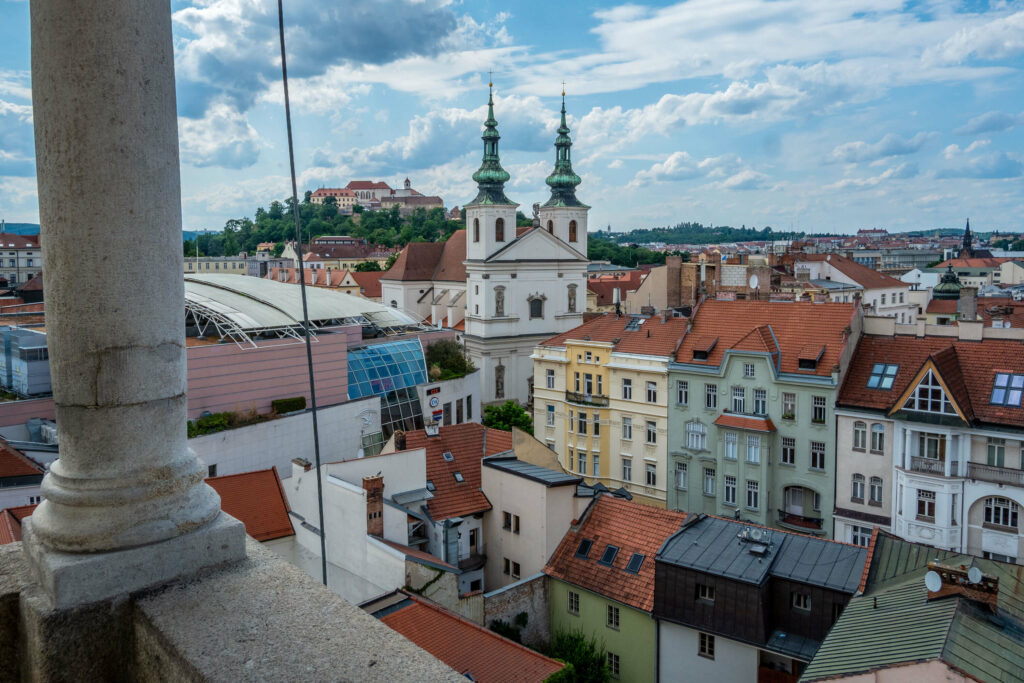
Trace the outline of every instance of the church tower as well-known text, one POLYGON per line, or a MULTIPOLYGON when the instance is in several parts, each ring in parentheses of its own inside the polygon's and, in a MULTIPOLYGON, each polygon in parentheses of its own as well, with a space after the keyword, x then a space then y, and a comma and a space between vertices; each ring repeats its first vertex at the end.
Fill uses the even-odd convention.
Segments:
POLYGON ((970 258, 974 256, 973 239, 973 235, 970 228, 969 219, 968 217, 966 224, 965 232, 963 236, 962 247, 959 256, 961 258, 970 258))
POLYGON ((576 187, 582 182, 580 177, 573 171, 571 163, 571 150, 572 144, 566 120, 565 94, 563 89, 562 96, 561 119, 555 143, 556 157, 554 169, 545 181, 551 189, 551 196, 538 212, 541 227, 585 256, 587 252, 587 218, 589 207, 578 200, 575 193, 576 187))
POLYGON ((466 207, 467 249, 467 260, 484 260, 513 240, 516 235, 516 210, 518 205, 509 200, 504 193, 504 185, 510 178, 509 173, 502 168, 499 155, 499 135, 493 107, 493 84, 489 83, 488 115, 482 137, 484 148, 482 164, 472 177, 478 185, 478 195, 466 207))

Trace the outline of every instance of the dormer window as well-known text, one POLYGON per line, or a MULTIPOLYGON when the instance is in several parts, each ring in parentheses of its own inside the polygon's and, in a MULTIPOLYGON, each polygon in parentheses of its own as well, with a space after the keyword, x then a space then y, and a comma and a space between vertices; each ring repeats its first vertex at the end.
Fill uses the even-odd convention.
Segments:
POLYGON ((824 353, 825 349, 824 345, 811 343, 802 348, 798 355, 798 368, 802 370, 816 370, 819 362, 824 353))
POLYGON ((957 413, 934 373, 929 369, 925 376, 903 406, 905 410, 943 414, 957 416, 957 413))

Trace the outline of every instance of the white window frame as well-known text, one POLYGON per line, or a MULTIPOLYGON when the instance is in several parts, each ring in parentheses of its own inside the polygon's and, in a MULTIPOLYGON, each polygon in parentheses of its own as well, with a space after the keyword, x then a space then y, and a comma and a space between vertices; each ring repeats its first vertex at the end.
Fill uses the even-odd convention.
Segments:
POLYGON ((632 400, 632 384, 631 379, 625 378, 621 382, 622 396, 622 400, 632 400))
POLYGON ((645 463, 645 482, 647 487, 657 487, 657 474, 656 465, 652 463, 645 463))
POLYGON ((738 435, 732 431, 726 431, 724 437, 724 457, 729 460, 736 460, 738 456, 738 435))
POLYGON ((705 408, 710 409, 717 409, 717 384, 705 384, 705 408))
POLYGON ((715 468, 709 468, 705 467, 703 470, 703 493, 706 495, 712 496, 716 495, 717 480, 715 468))
POLYGON ((675 469, 675 485, 678 490, 687 490, 688 468, 687 463, 683 462, 677 462, 675 469))
POLYGON ((761 439, 760 435, 748 435, 747 438, 746 459, 748 463, 755 464, 760 464, 761 439))
POLYGON ((646 384, 646 401, 649 403, 657 403, 657 383, 649 380, 646 384))
POLYGON ((552 404, 547 404, 546 421, 546 426, 555 426, 555 406, 552 404))
POLYGON ((622 417, 622 438, 623 440, 632 441, 632 417, 622 417))
POLYGON ((746 508, 752 510, 759 510, 760 506, 759 493, 760 495, 759 482, 750 480, 747 480, 746 493, 746 508))
POLYGON ((726 475, 724 478, 724 504, 734 506, 736 505, 736 496, 737 480, 735 476, 731 475, 726 475))
POLYGON ((657 442, 657 426, 655 421, 646 421, 646 428, 645 443, 649 445, 655 445, 657 442))
POLYGON ((688 382, 684 380, 677 380, 677 405, 688 405, 688 382))
POLYGON ((786 465, 792 466, 795 465, 796 445, 796 439, 792 437, 782 437, 781 441, 780 456, 780 463, 786 465))
POLYGON ((627 482, 631 482, 632 478, 632 458, 622 458, 622 476, 623 480, 627 482))
POLYGON ((547 369, 545 373, 546 381, 546 389, 555 389, 555 371, 552 369, 547 369))

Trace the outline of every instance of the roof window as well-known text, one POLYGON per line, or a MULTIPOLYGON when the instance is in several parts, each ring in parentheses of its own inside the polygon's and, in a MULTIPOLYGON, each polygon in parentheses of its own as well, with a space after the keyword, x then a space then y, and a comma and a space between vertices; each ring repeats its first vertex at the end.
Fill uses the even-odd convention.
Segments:
POLYGON ((455 480, 460 483, 464 482, 464 478, 461 472, 457 471, 454 474, 454 476, 455 480))
POLYGON ((1003 405, 1017 407, 1022 405, 1022 393, 1024 393, 1024 375, 1019 374, 1001 373, 996 373, 995 380, 991 397, 991 403, 997 405, 1003 405))
POLYGON ((867 383, 867 388, 886 390, 891 389, 899 366, 890 364, 878 363, 874 365, 867 383))
POLYGON ((432 492, 436 491, 436 487, 433 481, 428 479, 426 483, 426 487, 428 491, 432 492))
POLYGON ((454 459, 452 452, 448 451, 444 451, 442 454, 443 459, 447 462, 452 462, 454 459))
POLYGON ((630 573, 637 574, 642 566, 645 559, 645 555, 638 553, 634 553, 631 557, 625 570, 630 573))
POLYGON ((625 327, 625 331, 634 331, 639 330, 644 321, 644 318, 633 316, 630 320, 625 327))
POLYGON ((597 563, 608 566, 612 566, 617 555, 619 548, 612 545, 607 545, 603 553, 601 558, 597 563))
POLYGON ((593 541, 589 539, 582 539, 575 554, 575 557, 583 559, 587 559, 593 543, 593 541))

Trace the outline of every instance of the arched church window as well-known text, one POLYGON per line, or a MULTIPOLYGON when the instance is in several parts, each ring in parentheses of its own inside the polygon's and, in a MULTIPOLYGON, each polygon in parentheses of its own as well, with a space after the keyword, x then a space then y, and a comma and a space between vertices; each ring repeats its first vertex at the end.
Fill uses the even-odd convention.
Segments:
POLYGON ((473 225, 473 242, 479 242, 480 236, 480 226, 478 218, 474 218, 473 225))
POLYGON ((549 232, 553 234, 553 221, 549 220, 547 223, 547 228, 549 232))
POLYGON ((529 301, 530 318, 543 318, 543 299, 536 298, 529 301))
POLYGON ((570 221, 569 228, 569 242, 577 242, 577 222, 574 220, 570 221))
POLYGON ((496 241, 501 242, 505 241, 504 232, 505 234, 505 227, 503 218, 497 218, 495 224, 495 237, 496 241))

